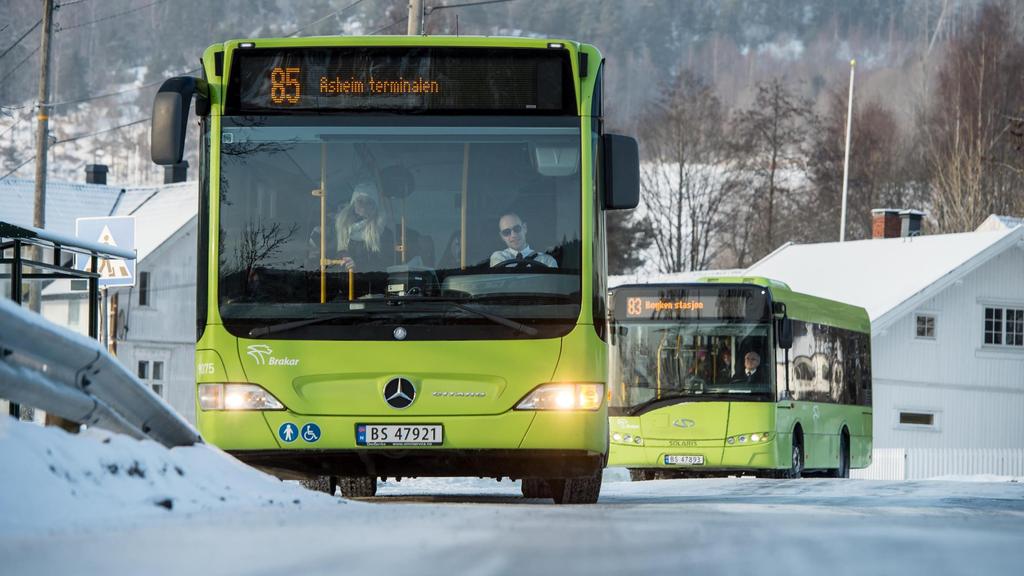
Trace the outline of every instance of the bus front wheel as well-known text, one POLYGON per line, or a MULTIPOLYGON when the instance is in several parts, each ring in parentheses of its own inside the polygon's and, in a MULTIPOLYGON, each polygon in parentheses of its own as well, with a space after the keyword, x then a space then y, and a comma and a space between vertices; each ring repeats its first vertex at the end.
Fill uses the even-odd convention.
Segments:
POLYGON ((595 504, 598 500, 601 487, 602 473, 600 469, 594 476, 547 480, 547 485, 555 504, 595 504))
POLYGON ((656 479, 656 473, 654 470, 640 469, 629 469, 630 479, 632 482, 643 481, 650 481, 656 479))
POLYGON ((801 478, 803 471, 804 458, 802 444, 794 438, 794 442, 792 446, 791 465, 789 469, 783 471, 782 476, 783 478, 792 479, 797 479, 801 478))
POLYGON ((355 477, 338 477, 337 482, 342 496, 348 498, 369 498, 375 496, 377 491, 377 478, 373 476, 359 476, 355 477))
POLYGON ((310 490, 322 492, 333 495, 337 483, 335 478, 328 476, 319 476, 302 480, 299 483, 304 487, 310 490))
POLYGON ((550 498, 552 495, 545 480, 530 478, 525 478, 521 480, 521 490, 524 498, 550 498))

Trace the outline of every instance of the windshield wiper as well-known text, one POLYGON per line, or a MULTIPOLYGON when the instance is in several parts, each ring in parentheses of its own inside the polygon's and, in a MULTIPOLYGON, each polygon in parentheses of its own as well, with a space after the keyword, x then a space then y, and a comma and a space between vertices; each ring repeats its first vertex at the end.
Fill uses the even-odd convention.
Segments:
MULTIPOLYGON (((406 303, 427 302, 440 302, 448 304, 460 310, 480 316, 498 324, 514 329, 530 336, 538 335, 538 330, 522 323, 469 306, 461 302, 465 298, 429 297, 389 297, 379 301, 391 305, 398 305, 406 303)), ((331 314, 272 325, 254 328, 249 331, 248 336, 254 338, 287 331, 315 324, 351 317, 351 312, 331 314)), ((382 317, 376 319, 377 323, 386 319, 382 317)))
POLYGON ((686 393, 684 394, 675 394, 662 396, 645 401, 633 407, 628 410, 629 415, 635 415, 647 408, 657 403, 679 399, 693 399, 693 393, 686 393))
POLYGON ((538 334, 538 330, 532 327, 508 318, 487 312, 463 303, 466 299, 465 297, 433 297, 429 296, 423 297, 415 296, 417 297, 389 297, 386 301, 390 304, 394 304, 424 302, 440 302, 448 304, 460 310, 478 315, 495 323, 517 330, 530 336, 534 336, 538 334))
POLYGON ((352 312, 346 312, 313 317, 300 320, 265 326, 254 328, 248 332, 248 336, 254 338, 291 330, 314 324, 352 317, 352 312))

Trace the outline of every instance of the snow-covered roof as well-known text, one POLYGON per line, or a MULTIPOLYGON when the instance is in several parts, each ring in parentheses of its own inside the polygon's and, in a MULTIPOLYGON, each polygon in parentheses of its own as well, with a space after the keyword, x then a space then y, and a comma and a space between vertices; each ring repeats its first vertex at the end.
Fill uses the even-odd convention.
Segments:
MULTIPOLYGON (((83 217, 124 216, 132 215, 136 217, 135 240, 138 258, 140 262, 196 216, 198 203, 198 184, 194 181, 157 186, 123 188, 114 186, 49 181, 47 185, 46 200, 46 230, 75 237, 75 219, 83 217)), ((9 178, 0 181, 0 220, 14 224, 33 226, 34 180, 9 178)))
POLYGON ((812 244, 787 244, 747 269, 744 275, 763 276, 783 281, 796 291, 862 306, 866 309, 872 321, 872 331, 880 332, 906 312, 936 294, 950 284, 1006 249, 1024 241, 1024 226, 1008 230, 920 236, 911 238, 898 238, 812 244))
POLYGON ((152 188, 130 189, 114 214, 120 216, 134 216, 136 220, 135 239, 138 263, 142 261, 197 215, 198 199, 198 184, 195 180, 152 188))
MULTIPOLYGON (((50 180, 46 185, 45 229, 54 232, 73 237, 75 233, 75 220, 80 217, 95 217, 108 216, 115 205, 122 189, 114 186, 54 181, 50 180)), ((35 180, 19 178, 7 178, 0 181, 0 220, 14 224, 32 226, 35 201, 35 180)))
POLYGON ((694 282, 705 277, 740 276, 744 274, 744 269, 722 269, 720 270, 709 270, 654 274, 637 272, 632 274, 616 275, 609 276, 608 287, 613 288, 621 285, 632 284, 640 284, 679 283, 694 282))
POLYGON ((1020 218, 1002 215, 992 214, 975 230, 976 232, 989 231, 1007 230, 1015 228, 1019 226, 1024 226, 1024 218, 1020 218))

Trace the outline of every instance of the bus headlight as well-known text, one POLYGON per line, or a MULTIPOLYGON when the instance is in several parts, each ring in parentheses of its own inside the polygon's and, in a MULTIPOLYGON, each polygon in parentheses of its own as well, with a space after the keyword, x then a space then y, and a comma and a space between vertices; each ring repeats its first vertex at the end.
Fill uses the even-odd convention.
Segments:
POLYGON ((259 385, 251 384, 199 384, 199 406, 203 410, 283 410, 284 406, 278 399, 259 385))
POLYGON ((767 442, 770 438, 770 432, 765 432, 763 433, 755 433, 747 435, 748 434, 727 437, 725 442, 729 445, 733 445, 737 443, 737 441, 744 444, 748 442, 753 443, 760 443, 767 442))
POLYGON ((602 403, 604 388, 603 384, 558 384, 545 384, 538 387, 529 394, 516 406, 516 410, 581 410, 594 411, 600 408, 602 403))

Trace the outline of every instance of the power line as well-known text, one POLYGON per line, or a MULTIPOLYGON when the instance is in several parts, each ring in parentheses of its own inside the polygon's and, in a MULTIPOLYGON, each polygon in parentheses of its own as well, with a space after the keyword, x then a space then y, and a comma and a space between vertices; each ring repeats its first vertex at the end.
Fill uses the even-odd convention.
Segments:
MULTIPOLYGON (((52 145, 54 146, 87 138, 101 134, 116 131, 128 127, 150 121, 153 117, 147 117, 117 126, 56 141, 52 145)), ((27 164, 36 158, 33 156, 24 161, 1 177, 0 181, 2 181, 27 164)))
POLYGON ((341 9, 334 12, 300 28, 294 31, 286 37, 290 37, 294 36, 303 30, 319 23, 332 17, 337 16, 361 3, 366 0, 356 0, 356 1, 348 5, 341 9))
MULTIPOLYGON (((90 101, 119 95, 137 91, 162 83, 169 78, 162 78, 152 82, 129 88, 118 91, 84 97, 76 99, 66 100, 47 104, 47 107, 53 107, 90 101)), ((176 75, 190 74, 198 72, 201 68, 193 68, 176 75)))
POLYGON ((153 117, 147 117, 117 126, 97 131, 90 133, 59 140, 53 143, 54 146, 65 143, 71 142, 105 133, 111 132, 142 123, 150 121, 153 117))
POLYGON ((126 15, 148 8, 166 1, 167 0, 155 0, 154 2, 109 15, 90 21, 69 26, 66 27, 58 25, 56 31, 65 31, 90 25, 120 17, 126 15))
POLYGON ((0 176, 0 181, 4 180, 10 176, 15 172, 27 164, 35 159, 35 156, 32 156, 24 161, 1 177, 0 176))
POLYGON ((1 53, 0 54, 0 60, 5 56, 16 46, 29 34, 41 25, 42 19, 40 19, 28 30, 24 33, 10 46, 1 53))
POLYGON ((426 9, 426 14, 428 15, 435 11, 446 9, 492 4, 509 2, 514 0, 482 0, 478 1, 458 4, 445 4, 433 6, 426 9))
POLYGON ((2 78, 0 78, 0 83, 2 83, 16 71, 26 62, 39 51, 39 46, 31 52, 21 61, 16 65, 2 78))
POLYGON ((55 9, 57 9, 65 7, 70 6, 84 2, 85 0, 68 0, 70 1, 63 2, 55 6, 55 9))
POLYGON ((6 135, 13 130, 18 126, 25 120, 31 117, 31 115, 26 115, 19 118, 9 127, 2 133, 0 133, 0 138, 6 135))
POLYGON ((400 23, 408 21, 408 15, 405 16, 394 21, 389 24, 374 31, 369 34, 371 35, 375 35, 383 31, 391 28, 400 23))

